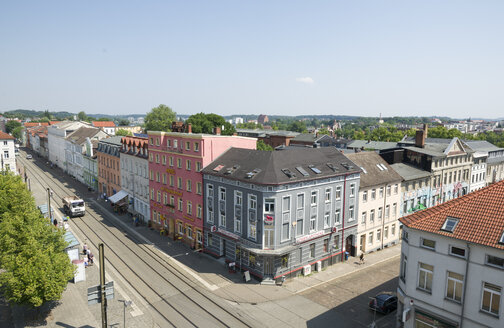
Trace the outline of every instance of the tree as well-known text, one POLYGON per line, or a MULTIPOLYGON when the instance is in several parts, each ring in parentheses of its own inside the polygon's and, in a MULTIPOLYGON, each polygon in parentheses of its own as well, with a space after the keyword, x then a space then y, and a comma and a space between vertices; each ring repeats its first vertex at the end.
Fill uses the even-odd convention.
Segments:
POLYGON ((102 117, 97 120, 99 121, 112 121, 110 118, 106 117, 102 117))
POLYGON ((129 126, 130 123, 128 119, 122 118, 120 120, 119 118, 118 125, 121 126, 129 126))
POLYGON ((287 130, 301 133, 305 131, 306 129, 306 125, 304 122, 298 121, 294 121, 288 126, 287 130))
POLYGON ((166 131, 164 132, 170 131, 172 122, 176 120, 176 113, 169 107, 161 103, 159 106, 152 109, 146 116, 144 120, 145 124, 144 125, 146 131, 166 131))
POLYGON ((266 151, 272 151, 274 150, 272 146, 265 144, 263 140, 259 140, 258 139, 256 148, 257 150, 266 151))
POLYGON ((87 116, 85 112, 83 111, 81 111, 77 114, 78 120, 82 121, 86 121, 87 120, 87 116))
POLYGON ((191 124, 192 128, 192 132, 197 133, 203 133, 212 134, 215 127, 223 128, 220 134, 227 135, 233 135, 236 131, 234 127, 221 116, 213 113, 207 114, 203 113, 199 113, 190 116, 186 121, 186 124, 191 124))
POLYGON ((124 129, 118 129, 117 131, 116 129, 115 135, 118 136, 133 136, 132 132, 128 130, 124 129))
POLYGON ((12 131, 12 133, 13 137, 19 140, 22 139, 22 135, 23 127, 21 126, 17 127, 12 131))
POLYGON ((45 117, 50 120, 54 117, 53 116, 48 110, 46 110, 41 114, 41 118, 45 117))
POLYGON ((11 133, 14 129, 18 127, 22 127, 22 124, 19 122, 15 120, 8 120, 5 126, 6 130, 7 133, 11 133))
POLYGON ((10 302, 33 307, 38 307, 46 302, 60 299, 69 279, 73 276, 74 268, 64 250, 67 244, 64 239, 64 232, 59 229, 55 229, 49 221, 41 216, 35 205, 35 201, 19 176, 7 174, 0 177, 0 267, 5 270, 0 276, 0 286, 6 299, 10 302))

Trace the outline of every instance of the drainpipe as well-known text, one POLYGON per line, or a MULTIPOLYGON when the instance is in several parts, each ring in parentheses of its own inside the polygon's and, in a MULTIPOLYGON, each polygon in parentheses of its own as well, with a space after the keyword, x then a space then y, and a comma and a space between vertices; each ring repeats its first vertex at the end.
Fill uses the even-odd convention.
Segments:
POLYGON ((348 173, 346 173, 344 179, 343 201, 342 214, 342 251, 344 248, 344 251, 342 253, 342 257, 341 261, 344 261, 346 249, 345 248, 344 227, 345 221, 345 217, 346 193, 346 185, 348 173))
MULTIPOLYGON (((384 197, 383 210, 382 215, 383 215, 382 220, 382 224, 381 243, 381 249, 385 248, 384 247, 384 229, 386 214, 385 216, 386 210, 387 191, 387 186, 389 185, 385 185, 384 190, 384 197)), ((389 207, 389 211, 390 212, 390 209, 389 207)), ((389 215, 391 214, 389 213, 389 215)))
POLYGON ((466 293, 468 281, 468 275, 470 260, 470 243, 467 243, 467 249, 468 249, 466 261, 466 265, 464 281, 464 285, 462 299, 461 306, 462 308, 461 313, 461 317, 460 328, 464 327, 463 326, 464 317, 465 303, 466 293))

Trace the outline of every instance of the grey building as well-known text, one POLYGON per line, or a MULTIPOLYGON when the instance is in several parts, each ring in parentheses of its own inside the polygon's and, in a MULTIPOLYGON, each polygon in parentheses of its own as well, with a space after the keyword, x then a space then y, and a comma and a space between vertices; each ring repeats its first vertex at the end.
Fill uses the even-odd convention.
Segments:
POLYGON ((334 148, 296 148, 272 152, 232 148, 203 169, 205 197, 204 205, 205 213, 204 229, 205 237, 204 251, 215 256, 222 257, 265 282, 285 276, 305 275, 345 259, 345 250, 351 256, 355 256, 355 244, 357 232, 358 194, 361 169, 334 148))

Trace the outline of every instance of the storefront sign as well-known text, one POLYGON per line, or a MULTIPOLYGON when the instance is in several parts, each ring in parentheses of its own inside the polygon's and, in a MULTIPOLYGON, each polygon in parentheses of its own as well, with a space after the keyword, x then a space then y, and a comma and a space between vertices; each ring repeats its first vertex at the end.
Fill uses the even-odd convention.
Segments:
POLYGON ((192 222, 194 222, 194 218, 189 217, 184 215, 183 218, 192 222))
POLYGON ((182 192, 177 191, 172 189, 169 189, 165 187, 161 187, 161 190, 166 192, 170 194, 174 194, 178 196, 182 196, 183 195, 182 192))
POLYGON ((175 174, 175 170, 173 169, 168 168, 167 167, 166 172, 170 174, 175 174))
POLYGON ((296 238, 296 243, 300 243, 316 238, 324 235, 326 231, 322 230, 320 231, 319 231, 310 235, 303 236, 298 238, 296 238))
POLYGON ((233 239, 238 240, 239 238, 239 236, 235 234, 220 228, 218 228, 217 232, 219 232, 221 234, 233 239))

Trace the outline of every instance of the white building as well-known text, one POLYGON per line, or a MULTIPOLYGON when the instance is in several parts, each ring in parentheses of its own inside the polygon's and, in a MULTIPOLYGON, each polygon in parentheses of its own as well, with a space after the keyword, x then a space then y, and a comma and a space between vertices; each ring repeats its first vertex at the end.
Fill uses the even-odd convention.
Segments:
POLYGON ((48 138, 49 160, 52 163, 65 170, 67 170, 66 163, 66 137, 71 133, 83 126, 88 126, 90 125, 80 122, 65 121, 49 126, 48 129, 48 138))
POLYGON ((120 155, 121 184, 121 188, 128 193, 129 204, 128 211, 144 222, 150 222, 150 216, 149 184, 148 155, 148 138, 136 137, 123 137, 121 141, 122 145, 120 155))
POLYGON ((71 133, 66 138, 65 152, 66 166, 66 170, 69 175, 74 177, 83 184, 87 183, 85 181, 83 165, 83 156, 86 152, 86 147, 87 139, 94 140, 100 140, 108 137, 108 134, 100 130, 100 129, 87 126, 84 126, 71 133))
POLYGON ((359 222, 357 230, 357 234, 356 247, 358 247, 359 253, 368 253, 395 244, 399 242, 399 223, 398 218, 401 195, 399 189, 402 179, 400 175, 392 169, 390 165, 379 155, 375 152, 362 152, 345 155, 362 169, 359 193, 359 211, 357 215, 359 222))
POLYGON ((504 197, 504 180, 490 186, 431 208, 399 219, 404 224, 399 285, 398 290, 398 321, 406 327, 504 327, 504 298, 502 297, 504 285, 504 209, 501 204, 504 197))
POLYGON ((92 126, 100 129, 110 135, 113 136, 115 135, 116 127, 115 123, 112 121, 92 121, 92 126))
POLYGON ((99 140, 91 140, 88 138, 86 138, 85 147, 85 152, 82 156, 82 161, 84 182, 87 186, 93 190, 98 190, 98 170, 97 155, 96 153, 98 145, 99 140))
POLYGON ((1 171, 10 171, 14 174, 17 174, 15 154, 15 147, 14 142, 15 138, 8 134, 0 131, 0 158, 1 168, 0 166, 1 171))
POLYGON ((486 186, 486 176, 487 166, 486 161, 488 157, 488 153, 486 152, 476 151, 473 155, 473 163, 471 172, 470 192, 480 189, 486 186))

